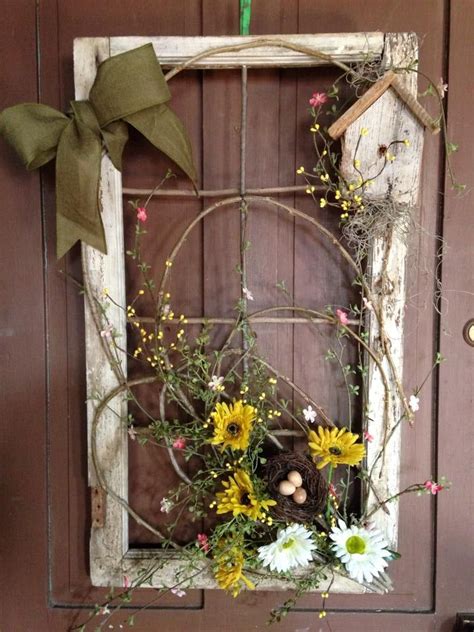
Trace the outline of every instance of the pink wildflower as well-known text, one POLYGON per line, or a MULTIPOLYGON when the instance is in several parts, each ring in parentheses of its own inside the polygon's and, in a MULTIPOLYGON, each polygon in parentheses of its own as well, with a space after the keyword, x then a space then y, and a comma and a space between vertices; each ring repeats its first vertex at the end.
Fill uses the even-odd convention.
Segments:
POLYGON ((347 326, 348 324, 348 314, 344 310, 338 309, 336 311, 337 320, 338 319, 341 325, 347 326))
POLYGON ((113 333, 113 326, 112 324, 108 324, 104 329, 100 331, 100 333, 101 337, 106 338, 111 338, 113 333))
POLYGON ((130 578, 126 575, 124 575, 123 578, 123 587, 127 589, 131 588, 131 582, 130 578))
POLYGON ((144 223, 145 222, 147 221, 147 211, 145 207, 140 207, 136 209, 137 213, 137 220, 144 223))
POLYGON ((138 433, 137 432, 133 425, 131 425, 128 429, 128 434, 131 440, 135 440, 137 436, 138 433))
POLYGON ((329 495, 333 497, 333 498, 337 500, 338 499, 338 495, 337 495, 335 486, 331 483, 330 482, 328 492, 329 490, 329 495))
POLYGON ((374 439, 373 435, 371 435, 368 431, 364 431, 363 434, 364 439, 369 442, 372 442, 374 439))
POLYGON ((444 489, 444 486, 437 483, 435 481, 427 480, 424 484, 425 489, 429 491, 432 495, 435 495, 444 489))
POLYGON ((197 543, 200 549, 207 553, 210 549, 208 541, 208 537, 207 535, 203 533, 199 533, 198 535, 197 533, 197 543))
POLYGON ((309 102, 312 107, 317 107, 327 102, 328 98, 326 93, 324 92, 315 92, 310 99, 309 102))
POLYGON ((185 596, 186 595, 186 591, 183 590, 178 587, 175 587, 171 588, 171 593, 175 595, 180 598, 185 596))
POLYGON ((173 443, 173 448, 180 450, 183 450, 186 446, 186 440, 182 437, 178 437, 173 443))

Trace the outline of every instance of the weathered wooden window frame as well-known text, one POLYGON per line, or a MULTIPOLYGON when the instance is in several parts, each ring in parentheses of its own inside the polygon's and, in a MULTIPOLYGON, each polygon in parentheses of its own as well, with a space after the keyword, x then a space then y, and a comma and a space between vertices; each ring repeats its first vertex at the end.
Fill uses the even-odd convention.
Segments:
MULTIPOLYGON (((122 191, 121 175, 104 154, 100 190, 108 252, 106 256, 86 245, 82 246, 84 276, 92 292, 98 297, 105 287, 120 307, 111 305, 108 317, 122 341, 126 340, 126 308, 122 191)), ((113 498, 107 500, 101 492, 92 460, 89 455, 89 483, 93 491, 93 521, 90 545, 91 582, 96 586, 123 585, 124 574, 134 580, 145 560, 164 554, 159 550, 130 549, 128 537, 129 516, 125 508, 113 498)), ((80 100, 87 99, 96 74, 97 65, 109 57, 151 42, 163 67, 174 68, 208 48, 246 43, 256 39, 251 37, 113 37, 75 39, 74 46, 75 97, 80 100)), ((370 57, 380 57, 386 69, 417 58, 417 40, 414 34, 386 34, 375 33, 274 36, 265 38, 318 50, 346 63, 362 61, 370 57)), ((380 144, 398 129, 400 117, 405 117, 406 126, 417 136, 417 160, 388 181, 382 177, 374 184, 382 196, 389 188, 399 201, 415 206, 417 201, 423 136, 416 133, 418 123, 394 93, 387 91, 346 133, 344 140, 345 151, 355 148, 360 128, 367 127, 375 134, 380 133, 380 144)), ((403 373, 403 336, 406 244, 394 234, 390 249, 382 240, 374 243, 368 264, 374 289, 382 271, 392 284, 388 298, 381 299, 386 333, 391 341, 391 355, 400 381, 403 373)), ((126 415, 127 402, 123 394, 111 401, 96 432, 97 459, 106 464, 107 485, 118 498, 128 498, 128 435, 122 420, 126 415)), ((193 64, 192 68, 302 67, 324 65, 324 61, 290 49, 268 45, 204 58, 193 64)), ((382 444, 376 441, 367 444, 367 461, 369 469, 375 461, 372 489, 368 501, 391 496, 399 490, 401 425, 397 421, 401 416, 400 402, 395 395, 389 403, 390 448, 383 459, 375 460, 382 444)), ((103 350, 91 310, 85 301, 87 385, 89 393, 109 393, 118 383, 103 350)), ((370 433, 383 438, 381 415, 385 395, 382 377, 375 363, 368 357, 369 393, 366 407, 370 433)), ((398 504, 391 502, 389 514, 379 509, 372 518, 395 548, 397 542, 398 504)), ((180 564, 179 556, 168 554, 169 562, 152 581, 153 587, 171 586, 180 564)), ((337 576, 331 592, 363 593, 368 590, 343 576, 337 576)), ((192 584, 197 588, 215 588, 214 580, 206 570, 192 584)), ((407 73, 403 78, 406 88, 416 97, 416 73, 407 73)), ((283 589, 287 584, 270 578, 259 585, 259 589, 283 589)), ((88 402, 88 429, 89 443, 96 403, 91 398, 88 402)), ((376 346, 378 338, 377 322, 367 322, 371 344, 376 346)), ((122 372, 127 375, 126 356, 120 358, 122 372)), ((387 366, 388 359, 382 356, 382 364, 387 366)))

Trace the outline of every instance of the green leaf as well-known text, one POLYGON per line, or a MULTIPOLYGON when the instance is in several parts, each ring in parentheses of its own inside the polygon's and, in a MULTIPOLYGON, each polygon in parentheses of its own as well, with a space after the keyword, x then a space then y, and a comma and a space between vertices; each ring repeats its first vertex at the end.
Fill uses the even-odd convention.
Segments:
POLYGON ((447 142, 446 146, 448 155, 450 155, 453 153, 457 152, 459 148, 459 144, 450 142, 447 142))

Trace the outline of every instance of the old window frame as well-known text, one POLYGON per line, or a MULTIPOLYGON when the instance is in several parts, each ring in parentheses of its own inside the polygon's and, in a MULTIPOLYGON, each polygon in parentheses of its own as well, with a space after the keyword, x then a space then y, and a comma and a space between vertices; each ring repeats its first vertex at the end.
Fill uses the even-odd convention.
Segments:
MULTIPOLYGON (((128 514, 120 499, 128 500, 128 439, 126 429, 121 421, 126 415, 127 400, 121 395, 110 401, 95 435, 96 454, 101 463, 106 463, 107 486, 114 491, 109 501, 101 491, 90 450, 92 422, 96 409, 96 401, 88 399, 89 484, 93 492, 93 522, 90 543, 91 580, 94 586, 122 586, 124 574, 134 580, 146 559, 165 554, 159 550, 130 549, 128 538, 128 514)), ((122 176, 113 166, 108 156, 103 155, 100 188, 108 256, 86 245, 82 245, 84 279, 93 295, 100 296, 106 287, 118 306, 111 305, 108 317, 122 341, 126 340, 126 306, 122 190, 122 176)), ((249 37, 113 37, 109 38, 81 38, 74 41, 75 99, 87 99, 99 64, 109 57, 151 42, 163 68, 175 68, 203 51, 216 47, 249 43, 257 38, 249 37)), ((265 36, 269 39, 319 50, 346 63, 361 61, 369 56, 380 57, 386 68, 417 58, 417 38, 411 33, 388 34, 378 33, 265 36)), ((392 344, 391 357, 399 382, 403 374, 403 339, 405 290, 406 244, 394 234, 390 249, 382 240, 373 244, 369 265, 373 287, 383 271, 392 282, 389 298, 381 303, 385 327, 392 344)), ((417 134, 418 123, 394 93, 386 92, 360 119, 354 129, 347 130, 344 142, 346 151, 355 146, 359 127, 379 127, 382 120, 385 136, 397 128, 397 121, 402 115, 418 139, 417 162, 389 182, 382 178, 376 184, 381 194, 390 186, 393 195, 412 206, 417 203, 423 135, 417 134)), ((207 69, 267 67, 298 67, 324 65, 324 61, 287 48, 274 46, 268 45, 203 58, 189 67, 207 69)), ((390 496, 398 491, 400 462, 401 426, 397 421, 402 417, 399 399, 395 396, 389 403, 390 448, 383 459, 376 459, 381 446, 377 441, 367 444, 367 464, 373 467, 375 485, 369 493, 369 501, 390 496)), ((87 384, 88 393, 110 393, 118 384, 104 352, 91 308, 86 299, 85 308, 87 384)), ((384 404, 385 392, 381 373, 370 356, 367 360, 369 380, 368 399, 365 404, 371 433, 379 438, 383 436, 380 411, 384 404)), ((388 513, 380 509, 371 517, 395 548, 398 534, 398 502, 393 502, 388 513)), ((156 587, 172 585, 180 564, 179 556, 167 554, 171 558, 151 582, 156 587)), ((342 576, 337 576, 331 592, 362 593, 368 589, 342 576)), ((196 588, 215 588, 214 579, 204 571, 193 584, 196 588)), ((263 590, 286 588, 285 581, 264 580, 258 587, 263 590)), ((376 346, 379 334, 376 321, 367 322, 370 343, 376 346)), ((415 96, 417 82, 415 72, 404 76, 405 87, 415 96)), ((125 376, 127 371, 125 354, 117 359, 125 376)), ((386 366, 388 359, 381 354, 381 363, 386 366)))

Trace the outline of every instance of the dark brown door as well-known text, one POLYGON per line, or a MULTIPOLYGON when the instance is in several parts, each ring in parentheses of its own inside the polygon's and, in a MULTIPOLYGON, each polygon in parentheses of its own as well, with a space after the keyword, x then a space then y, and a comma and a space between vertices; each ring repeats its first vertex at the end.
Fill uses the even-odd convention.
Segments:
MULTIPOLYGON (((470 218, 472 204, 470 159, 473 85, 468 76, 474 54, 470 33, 474 22, 474 8, 468 0, 367 1, 253 0, 251 34, 376 31, 415 31, 421 39, 420 70, 448 82, 450 136, 461 145, 455 160, 459 180, 468 184, 468 193, 458 198, 445 185, 442 148, 439 138, 426 136, 420 218, 425 233, 412 247, 409 307, 407 311, 407 384, 420 378, 438 347, 447 359, 426 390, 415 428, 405 431, 402 465, 406 482, 446 474, 454 488, 438 499, 407 497, 401 503, 400 546, 402 558, 394 568, 395 592, 387 596, 330 596, 328 625, 319 623, 319 597, 306 597, 278 630, 374 630, 451 630, 457 613, 474 609, 472 577, 474 542, 472 522, 472 387, 474 350, 462 340, 463 325, 474 313, 470 218), (433 306, 436 274, 442 274, 445 294, 440 318, 433 306), (449 247, 441 269, 437 267, 435 234, 443 234, 449 247)), ((1 392, 3 406, 1 547, 2 551, 2 611, 0 628, 6 632, 63 630, 83 619, 91 605, 104 600, 104 591, 91 588, 88 578, 89 498, 87 486, 83 301, 64 273, 80 278, 79 249, 58 264, 54 255, 54 168, 27 175, 3 141, 0 149, 2 202, 0 313, 1 392)), ((22 101, 40 101, 64 110, 73 96, 72 47, 74 37, 117 35, 237 35, 239 6, 237 0, 82 2, 43 0, 2 0, 0 108, 22 101)), ((201 170, 203 188, 236 187, 238 174, 239 77, 209 73, 203 80, 192 74, 175 85, 175 107, 188 125, 198 157, 206 153, 201 170), (203 110, 195 113, 189 103, 198 98, 203 110)), ((248 186, 291 184, 299 139, 287 124, 314 86, 314 75, 272 71, 258 74, 250 83, 249 123, 254 130, 248 186)), ((235 601, 217 591, 195 591, 184 598, 167 597, 138 616, 135 630, 264 631, 268 611, 283 600, 280 593, 246 593, 235 601)), ((312 270, 292 247, 303 238, 300 227, 282 218, 270 225, 264 215, 250 227, 255 237, 269 242, 260 259, 251 260, 258 288, 260 268, 272 271, 275 283, 285 277, 296 279, 291 290, 303 300, 331 303, 351 295, 348 280, 337 266, 325 266, 324 252, 312 270)), ((214 276, 184 260, 176 289, 186 310, 226 316, 238 291, 225 281, 216 289, 221 255, 238 258, 238 244, 229 244, 228 232, 234 217, 224 215, 206 224, 189 248, 195 253, 208 252, 205 262, 214 276)), ((300 331, 287 328, 259 332, 268 353, 302 380, 308 368, 298 352, 305 344, 300 331)), ((145 145, 135 138, 126 154, 124 185, 150 187, 156 184, 145 145)), ((176 233, 199 209, 196 202, 166 207, 161 217, 164 248, 175 240, 176 233)), ((149 505, 138 466, 131 470, 132 491, 145 508, 149 505)), ((311 373, 324 380, 324 367, 314 365, 311 373)), ((132 529, 134 541, 143 543, 145 534, 132 529)), ((273 301, 263 285, 258 300, 273 301)))

